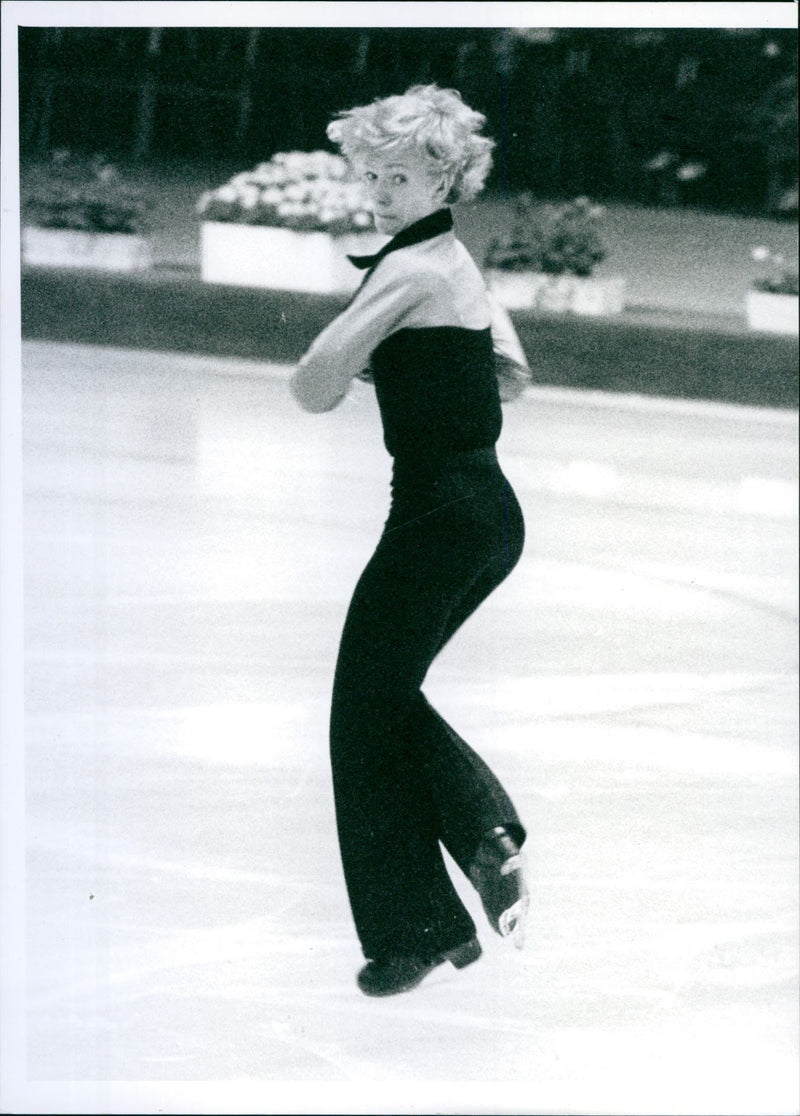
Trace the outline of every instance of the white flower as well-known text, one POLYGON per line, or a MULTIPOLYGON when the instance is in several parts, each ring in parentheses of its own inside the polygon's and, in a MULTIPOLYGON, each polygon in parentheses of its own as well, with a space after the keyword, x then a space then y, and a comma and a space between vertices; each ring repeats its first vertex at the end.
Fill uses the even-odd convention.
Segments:
POLYGON ((230 184, 224 184, 216 193, 217 200, 228 203, 233 203, 237 201, 238 195, 236 187, 230 184))
POLYGON ((662 151, 645 164, 645 169, 652 171, 656 171, 665 169, 673 164, 676 160, 676 156, 672 153, 668 151, 662 151))
POLYGON ((763 262, 768 260, 771 255, 769 248, 765 246, 756 246, 751 251, 751 258, 757 262, 763 262))
POLYGON ((262 185, 269 185, 274 181, 275 175, 275 168, 269 163, 260 163, 252 173, 252 178, 262 185))
POLYGON ((680 166, 676 172, 676 177, 682 181, 692 181, 702 177, 706 171, 706 165, 702 163, 688 163, 680 166))

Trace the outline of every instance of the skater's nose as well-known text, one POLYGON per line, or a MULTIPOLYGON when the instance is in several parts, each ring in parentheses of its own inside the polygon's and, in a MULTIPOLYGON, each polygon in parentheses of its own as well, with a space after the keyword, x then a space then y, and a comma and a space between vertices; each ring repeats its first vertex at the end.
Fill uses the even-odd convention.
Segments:
POLYGON ((378 180, 374 186, 373 197, 376 205, 382 209, 389 209, 392 196, 390 185, 386 180, 378 180))

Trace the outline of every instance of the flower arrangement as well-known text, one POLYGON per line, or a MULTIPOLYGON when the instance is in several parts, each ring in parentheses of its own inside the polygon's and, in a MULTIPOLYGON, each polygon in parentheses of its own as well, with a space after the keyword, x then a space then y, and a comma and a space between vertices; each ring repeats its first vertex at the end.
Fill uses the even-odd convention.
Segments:
POLYGON ((752 280, 752 288, 757 291, 769 293, 791 295, 797 296, 799 287, 797 268, 792 269, 787 266, 783 257, 779 254, 773 253, 769 247, 759 246, 752 249, 751 254, 752 259, 763 266, 763 273, 752 280))
POLYGON ((54 153, 46 172, 44 184, 33 190, 23 200, 23 214, 26 223, 43 228, 78 230, 90 232, 136 234, 143 230, 146 212, 150 207, 141 190, 128 184, 104 155, 98 154, 85 158, 77 158, 67 151, 59 150, 54 153))
POLYGON ((517 203, 515 220, 508 235, 491 241, 484 263, 486 268, 508 271, 532 271, 550 275, 590 276, 596 265, 607 257, 607 248, 600 231, 600 225, 604 210, 586 197, 579 197, 559 206, 546 206, 537 211, 529 194, 522 194, 517 203))
POLYGON ((360 183, 352 180, 347 162, 340 156, 323 151, 279 153, 253 170, 236 175, 220 188, 204 193, 198 202, 197 211, 207 222, 222 222, 279 227, 300 231, 326 231, 333 234, 363 232, 372 229, 372 218, 366 206, 360 183))

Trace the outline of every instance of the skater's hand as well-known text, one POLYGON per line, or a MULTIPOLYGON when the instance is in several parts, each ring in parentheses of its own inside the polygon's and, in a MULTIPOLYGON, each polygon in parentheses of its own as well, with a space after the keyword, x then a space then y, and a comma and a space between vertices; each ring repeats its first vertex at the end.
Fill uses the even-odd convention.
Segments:
POLYGON ((530 370, 525 366, 510 358, 495 352, 495 369, 501 401, 509 402, 517 398, 532 381, 530 370))

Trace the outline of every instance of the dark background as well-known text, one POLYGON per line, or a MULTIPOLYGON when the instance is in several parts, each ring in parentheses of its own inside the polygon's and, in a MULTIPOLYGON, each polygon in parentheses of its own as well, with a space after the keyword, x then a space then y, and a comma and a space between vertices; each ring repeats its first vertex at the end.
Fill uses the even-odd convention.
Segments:
POLYGON ((484 112, 499 147, 490 188, 502 193, 526 190, 552 198, 589 194, 603 200, 659 205, 691 205, 732 213, 796 215, 797 209, 797 34, 795 30, 676 29, 288 28, 20 28, 20 147, 23 159, 37 160, 62 147, 74 152, 104 152, 118 160, 230 160, 240 169, 282 150, 312 150, 325 146, 324 127, 335 111, 430 80, 459 89, 468 103, 484 112), (647 163, 662 152, 668 156, 664 171, 647 170, 647 163), (700 177, 683 177, 680 168, 701 164, 700 177))

